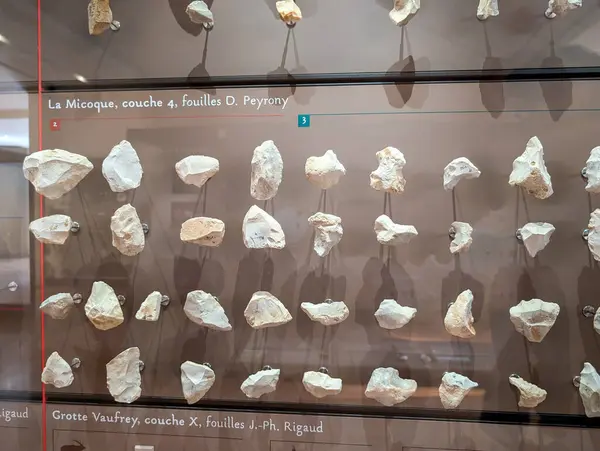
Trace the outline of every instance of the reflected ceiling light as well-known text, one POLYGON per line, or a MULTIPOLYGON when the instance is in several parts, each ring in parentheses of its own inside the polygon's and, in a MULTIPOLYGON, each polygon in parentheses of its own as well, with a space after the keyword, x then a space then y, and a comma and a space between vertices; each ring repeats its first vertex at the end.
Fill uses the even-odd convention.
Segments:
POLYGON ((0 43, 9 44, 10 44, 10 42, 4 35, 0 34, 0 43))
POLYGON ((87 83, 88 81, 85 77, 79 74, 74 74, 74 78, 78 81, 83 83, 87 83))

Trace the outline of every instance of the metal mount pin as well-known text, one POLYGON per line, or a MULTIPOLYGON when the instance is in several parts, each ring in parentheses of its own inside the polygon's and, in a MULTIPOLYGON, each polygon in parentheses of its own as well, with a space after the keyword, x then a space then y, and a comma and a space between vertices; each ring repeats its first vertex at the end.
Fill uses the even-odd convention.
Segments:
POLYGON ((334 301, 331 299, 329 298, 324 301, 324 302, 328 304, 332 304, 334 301))
POLYGON ((590 231, 589 229, 584 229, 582 232, 582 236, 583 240, 588 241, 588 238, 590 231))
POLYGON ((521 376, 516 373, 512 373, 509 377, 514 378, 522 379, 521 376))
POLYGON ((452 301, 448 303, 448 310, 454 303, 454 301, 452 301))
POLYGON ((575 376, 572 380, 573 385, 577 388, 579 388, 581 381, 581 376, 575 376))
POLYGON ((433 358, 427 354, 423 353, 419 355, 420 359, 425 365, 429 364, 433 362, 433 358))
POLYGON ((71 233, 76 234, 80 231, 80 225, 78 222, 74 221, 71 226, 70 231, 71 233))
POLYGON ((325 367, 320 367, 318 371, 319 372, 323 374, 329 374, 329 370, 325 367))
POLYGON ((8 290, 12 292, 14 292, 18 289, 18 285, 15 281, 11 281, 7 286, 8 290))
POLYGON ((83 298, 81 294, 79 293, 74 293, 72 297, 75 304, 79 304, 81 303, 83 298))
POLYGON ((212 369, 212 365, 211 364, 207 362, 203 362, 202 365, 211 369, 212 369))
MULTIPOLYGON (((295 28, 296 24, 296 22, 292 21, 286 21, 285 23, 288 28, 291 29, 295 28)), ((295 0, 294 1, 294 3, 298 3, 295 0)))
POLYGON ((205 30, 210 31, 214 28, 214 22, 206 22, 202 24, 205 30))
POLYGON ((113 20, 110 24, 110 29, 115 32, 120 30, 121 26, 120 22, 116 20, 113 20))
POLYGON ((148 235, 148 234, 150 230, 148 224, 144 223, 142 223, 142 228, 144 235, 148 235))
POLYGON ((144 371, 145 367, 145 363, 144 362, 140 360, 138 363, 139 367, 139 371, 141 372, 144 371))
POLYGON ((580 173, 582 178, 585 180, 589 179, 588 178, 587 173, 587 167, 584 167, 581 171, 580 173))
POLYGON ((72 359, 70 366, 75 369, 79 368, 81 365, 81 360, 78 358, 76 357, 72 359))
POLYGON ((264 365, 262 369, 262 371, 268 371, 272 370, 272 367, 269 365, 264 365))
POLYGON ((595 316, 597 309, 594 307, 590 305, 587 305, 582 308, 582 315, 587 318, 590 318, 595 316))
POLYGON ((166 307, 170 304, 170 300, 169 296, 165 295, 162 295, 161 304, 162 307, 166 307))
POLYGON ((516 238, 519 242, 523 242, 523 238, 521 229, 517 229, 517 231, 515 233, 516 238))
POLYGON ((449 230, 449 238, 452 240, 454 240, 456 236, 456 231, 454 227, 451 227, 449 230))
POLYGON ((126 297, 123 295, 118 295, 117 298, 118 301, 121 306, 123 306, 124 305, 126 301, 126 297))

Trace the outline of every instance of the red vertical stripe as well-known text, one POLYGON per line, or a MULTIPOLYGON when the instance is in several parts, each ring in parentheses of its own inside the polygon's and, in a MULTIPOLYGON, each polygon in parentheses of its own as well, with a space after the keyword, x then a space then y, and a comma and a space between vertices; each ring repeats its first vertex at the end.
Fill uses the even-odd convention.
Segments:
MULTIPOLYGON (((37 64, 38 98, 38 118, 37 122, 38 132, 38 151, 43 150, 42 137, 43 122, 42 105, 42 45, 41 22, 41 0, 37 0, 37 64)), ((42 416, 41 420, 42 426, 42 450, 47 451, 46 405, 46 389, 45 384, 42 384, 42 416)), ((39 253, 40 265, 39 269, 40 277, 40 303, 44 300, 45 296, 44 275, 44 245, 40 243, 39 253)), ((41 365, 40 374, 45 364, 45 342, 44 315, 40 313, 41 343, 41 365)), ((43 198, 40 194, 39 199, 39 217, 43 217, 44 213, 44 205, 43 198)))

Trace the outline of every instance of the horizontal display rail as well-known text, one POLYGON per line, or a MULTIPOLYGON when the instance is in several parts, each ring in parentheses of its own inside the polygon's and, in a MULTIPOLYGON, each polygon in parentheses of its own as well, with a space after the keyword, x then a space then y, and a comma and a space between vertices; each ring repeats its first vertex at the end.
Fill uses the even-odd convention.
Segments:
MULTIPOLYGON (((600 78, 600 67, 586 67, 584 68, 553 68, 539 69, 473 70, 404 72, 372 72, 317 74, 302 74, 296 75, 286 74, 251 76, 228 76, 204 78, 190 78, 186 77, 174 78, 110 79, 87 80, 83 83, 76 80, 42 81, 43 92, 77 92, 107 90, 115 91, 124 90, 172 89, 191 88, 264 87, 278 85, 306 86, 311 85, 390 84, 433 83, 461 83, 539 81, 579 80, 600 78)), ((23 91, 34 93, 39 89, 36 81, 19 83, 0 83, 0 92, 12 92, 23 91)))

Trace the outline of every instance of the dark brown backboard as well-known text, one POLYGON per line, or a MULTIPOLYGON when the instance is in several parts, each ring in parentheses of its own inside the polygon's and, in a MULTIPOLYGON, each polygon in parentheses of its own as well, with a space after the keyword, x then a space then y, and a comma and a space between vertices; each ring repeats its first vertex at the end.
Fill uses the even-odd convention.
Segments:
POLYGON ((239 386, 248 375, 268 364, 283 371, 277 391, 261 399, 261 405, 271 402, 376 406, 363 393, 372 370, 390 365, 420 384, 417 393, 399 407, 441 409, 437 390, 444 371, 458 371, 479 383, 459 408, 478 411, 517 411, 517 398, 507 379, 514 372, 548 390, 548 399, 536 409, 545 413, 583 414, 581 402, 572 382, 586 360, 598 366, 598 336, 580 310, 586 304, 596 305, 599 298, 598 272, 581 234, 599 200, 586 194, 580 172, 592 148, 597 145, 600 95, 593 82, 509 83, 407 86, 303 87, 295 90, 241 89, 219 90, 213 98, 235 97, 239 104, 231 107, 123 109, 123 100, 160 99, 180 103, 183 95, 198 99, 205 95, 200 91, 117 92, 44 95, 43 148, 62 148, 88 156, 96 168, 71 192, 57 200, 44 202, 46 214, 65 213, 81 224, 81 231, 63 246, 46 246, 46 295, 64 291, 89 295, 93 281, 104 280, 126 297, 124 324, 107 332, 96 330, 84 315, 83 304, 65 321, 46 320, 46 349, 83 362, 74 383, 62 393, 107 395, 105 364, 125 348, 139 346, 144 363, 143 396, 182 399, 179 365, 186 360, 211 363, 217 379, 206 399, 245 401, 239 386), (281 251, 247 250, 242 242, 241 221, 253 201, 249 193, 250 161, 255 146, 273 138, 284 159, 284 179, 277 196, 264 207, 280 222, 286 234, 287 246, 281 251), (540 202, 507 184, 512 164, 534 134, 541 138, 556 194, 540 202), (112 193, 101 173, 101 162, 115 144, 127 138, 139 153, 145 174, 139 189, 123 194, 112 193), (510 324, 508 309, 522 300, 535 297, 561 305, 559 320, 542 343, 528 343, 510 324), (111 245, 110 218, 116 208, 130 201, 150 228, 145 250, 135 258, 121 256, 111 245), (389 145, 399 148, 406 157, 406 193, 392 196, 387 206, 384 194, 369 188, 369 173, 377 167, 375 152, 389 145), (187 320, 182 309, 187 292, 200 288, 218 296, 233 325, 233 332, 208 331, 187 320), (288 307, 295 320, 280 327, 255 332, 246 322, 242 313, 253 292, 268 289, 288 307), (473 290, 477 336, 471 340, 454 339, 444 329, 443 320, 448 304, 466 288, 473 290), (225 221, 227 233, 221 247, 209 250, 179 241, 180 224, 187 218, 204 215, 225 221), (324 153, 333 148, 348 171, 338 185, 323 193, 306 181, 303 168, 307 157, 324 153), (314 254, 308 216, 320 210, 342 217, 344 238, 325 261, 314 254), (193 153, 218 157, 221 171, 202 189, 188 188, 178 179, 173 167, 178 160, 193 153), (388 251, 375 240, 373 221, 385 211, 398 223, 415 225, 420 235, 409 244, 388 251), (320 302, 328 298, 345 301, 352 312, 344 323, 330 329, 311 322, 299 307, 302 301, 320 302), (550 245, 533 261, 514 237, 516 229, 529 221, 547 221, 557 226, 550 245), (379 328, 372 314, 382 300, 389 297, 419 310, 415 319, 401 330, 390 333, 379 328), (301 387, 302 373, 323 366, 345 382, 342 394, 317 401, 301 387), (468 157, 483 171, 479 179, 461 182, 453 194, 442 189, 442 170, 449 161, 460 156, 468 157), (449 251, 448 227, 454 220, 470 222, 476 230, 470 252, 454 258, 449 251), (170 296, 172 301, 157 323, 140 322, 133 317, 141 302, 154 289, 170 296), (116 101, 119 108, 102 111, 64 109, 67 99, 116 101), (261 109, 242 105, 244 97, 289 96, 287 106, 261 109), (310 128, 298 128, 297 114, 312 114, 310 128), (61 131, 49 131, 50 119, 61 119, 61 131), (61 102, 63 109, 48 109, 49 102, 61 102))

